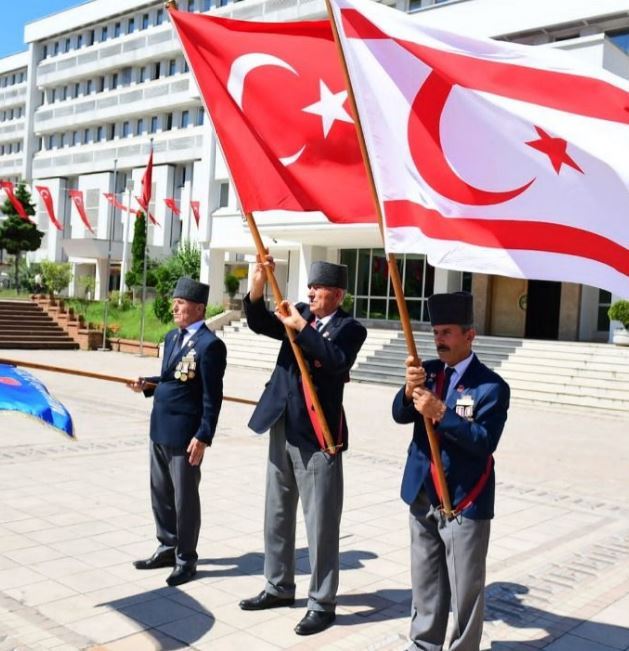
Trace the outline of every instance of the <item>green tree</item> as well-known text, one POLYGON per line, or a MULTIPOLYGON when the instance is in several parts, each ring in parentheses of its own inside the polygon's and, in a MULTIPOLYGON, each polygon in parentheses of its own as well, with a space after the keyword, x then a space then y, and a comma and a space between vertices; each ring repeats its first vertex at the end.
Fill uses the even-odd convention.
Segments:
MULTIPOLYGON (((0 225, 0 248, 15 256, 15 286, 18 293, 20 288, 19 275, 19 266, 21 253, 27 251, 36 251, 40 246, 44 233, 38 230, 35 224, 28 222, 20 217, 7 197, 0 209, 7 217, 0 225)), ((35 215, 35 207, 31 200, 31 194, 26 189, 24 183, 19 183, 15 190, 15 196, 21 201, 26 213, 30 216, 35 215)))
POLYGON ((168 323, 171 319, 171 298, 176 282, 180 277, 185 276, 198 280, 200 276, 200 269, 201 257, 200 250, 194 245, 188 243, 181 246, 176 254, 166 259, 155 269, 156 283, 156 297, 153 308, 156 316, 164 323, 168 323))
POLYGON ((42 261, 41 266, 41 271, 43 278, 44 285, 50 293, 58 293, 64 290, 69 284, 72 278, 72 271, 70 263, 62 263, 47 261, 42 261))

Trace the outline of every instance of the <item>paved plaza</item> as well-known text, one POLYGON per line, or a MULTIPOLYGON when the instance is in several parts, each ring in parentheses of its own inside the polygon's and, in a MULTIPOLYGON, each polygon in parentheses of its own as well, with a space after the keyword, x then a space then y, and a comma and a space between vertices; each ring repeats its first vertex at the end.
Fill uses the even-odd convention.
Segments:
MULTIPOLYGON (((203 514, 197 579, 176 589, 165 586, 169 570, 135 571, 131 561, 151 555, 156 545, 148 489, 148 419, 152 402, 118 384, 46 372, 35 372, 75 417, 76 443, 22 415, 0 414, 0 650, 27 649, 134 651, 181 648, 262 651, 275 649, 400 650, 406 648, 410 605, 407 509, 399 497, 399 485, 411 428, 392 423, 390 408, 395 388, 354 382, 348 386, 346 402, 350 429, 350 451, 344 456, 345 504, 341 534, 341 574, 336 625, 311 639, 294 635, 293 628, 305 612, 308 563, 303 521, 298 526, 297 600, 294 607, 258 612, 241 612, 237 602, 263 589, 262 519, 267 439, 247 430, 251 406, 225 401, 214 444, 205 455, 201 488, 203 514)), ((497 516, 493 522, 488 565, 486 624, 482 649, 498 650, 607 651, 629 649, 629 422, 616 417, 538 408, 514 403, 496 458, 497 516)), ((160 360, 110 352, 1 351, 7 357, 132 377, 156 373, 160 360)), ((229 367, 226 379, 226 396, 257 399, 269 373, 229 367)))

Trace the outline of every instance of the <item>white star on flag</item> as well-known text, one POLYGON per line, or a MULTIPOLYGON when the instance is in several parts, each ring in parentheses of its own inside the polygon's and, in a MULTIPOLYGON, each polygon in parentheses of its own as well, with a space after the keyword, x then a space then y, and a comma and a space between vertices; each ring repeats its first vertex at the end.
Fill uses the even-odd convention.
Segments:
POLYGON ((328 134, 336 120, 353 123, 353 119, 347 112, 343 106, 348 94, 345 90, 338 93, 332 93, 323 80, 320 80, 320 100, 302 109, 303 111, 321 116, 324 136, 324 139, 328 134))

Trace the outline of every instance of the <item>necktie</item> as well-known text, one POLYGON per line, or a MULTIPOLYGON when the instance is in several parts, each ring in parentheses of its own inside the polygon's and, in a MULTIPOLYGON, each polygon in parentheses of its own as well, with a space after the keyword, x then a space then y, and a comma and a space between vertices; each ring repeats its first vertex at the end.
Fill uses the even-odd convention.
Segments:
POLYGON ((316 319, 315 322, 315 327, 317 331, 321 331, 323 324, 322 320, 318 319, 316 319))
POLYGON ((448 391, 450 383, 451 377, 455 370, 453 367, 446 367, 444 374, 444 380, 443 384, 441 388, 441 394, 440 399, 445 401, 448 391))
POLYGON ((187 333, 187 329, 183 328, 179 332, 173 346, 170 357, 170 361, 172 361, 180 350, 181 350, 185 337, 187 333))

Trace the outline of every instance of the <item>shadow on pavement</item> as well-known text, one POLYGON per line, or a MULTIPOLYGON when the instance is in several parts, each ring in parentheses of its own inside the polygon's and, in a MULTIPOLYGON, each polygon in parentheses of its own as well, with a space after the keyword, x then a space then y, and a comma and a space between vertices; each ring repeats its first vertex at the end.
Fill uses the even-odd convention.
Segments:
MULTIPOLYGON (((207 634, 212 628, 216 621, 213 615, 193 597, 177 588, 159 588, 98 605, 106 606, 144 627, 143 635, 151 637, 156 649, 167 651, 186 648, 207 634)), ((145 648, 146 642, 143 640, 141 648, 145 648)), ((126 639, 131 643, 134 636, 126 639)))
MULTIPOLYGON (((223 558, 210 558, 206 559, 200 558, 197 563, 197 578, 238 576, 256 574, 263 575, 264 559, 264 554, 260 552, 248 552, 238 556, 223 558), (221 566, 221 569, 205 569, 206 566, 221 566)), ((341 571, 352 569, 358 569, 364 567, 363 561, 378 558, 373 552, 358 550, 340 551, 340 561, 341 571)), ((310 572, 308 560, 308 548, 297 548, 296 553, 296 574, 306 574, 310 572)))
POLYGON ((524 603, 524 595, 528 594, 529 588, 522 584, 507 582, 495 582, 486 587, 486 598, 485 621, 501 621, 513 628, 544 630, 547 635, 534 640, 528 639, 519 641, 514 639, 501 641, 497 639, 491 642, 491 651, 511 651, 515 649, 530 650, 533 645, 538 648, 544 648, 557 641, 551 648, 561 651, 576 649, 625 649, 629 647, 629 628, 587 620, 559 615, 524 603), (573 642, 568 639, 556 640, 567 633, 575 636, 573 642))

